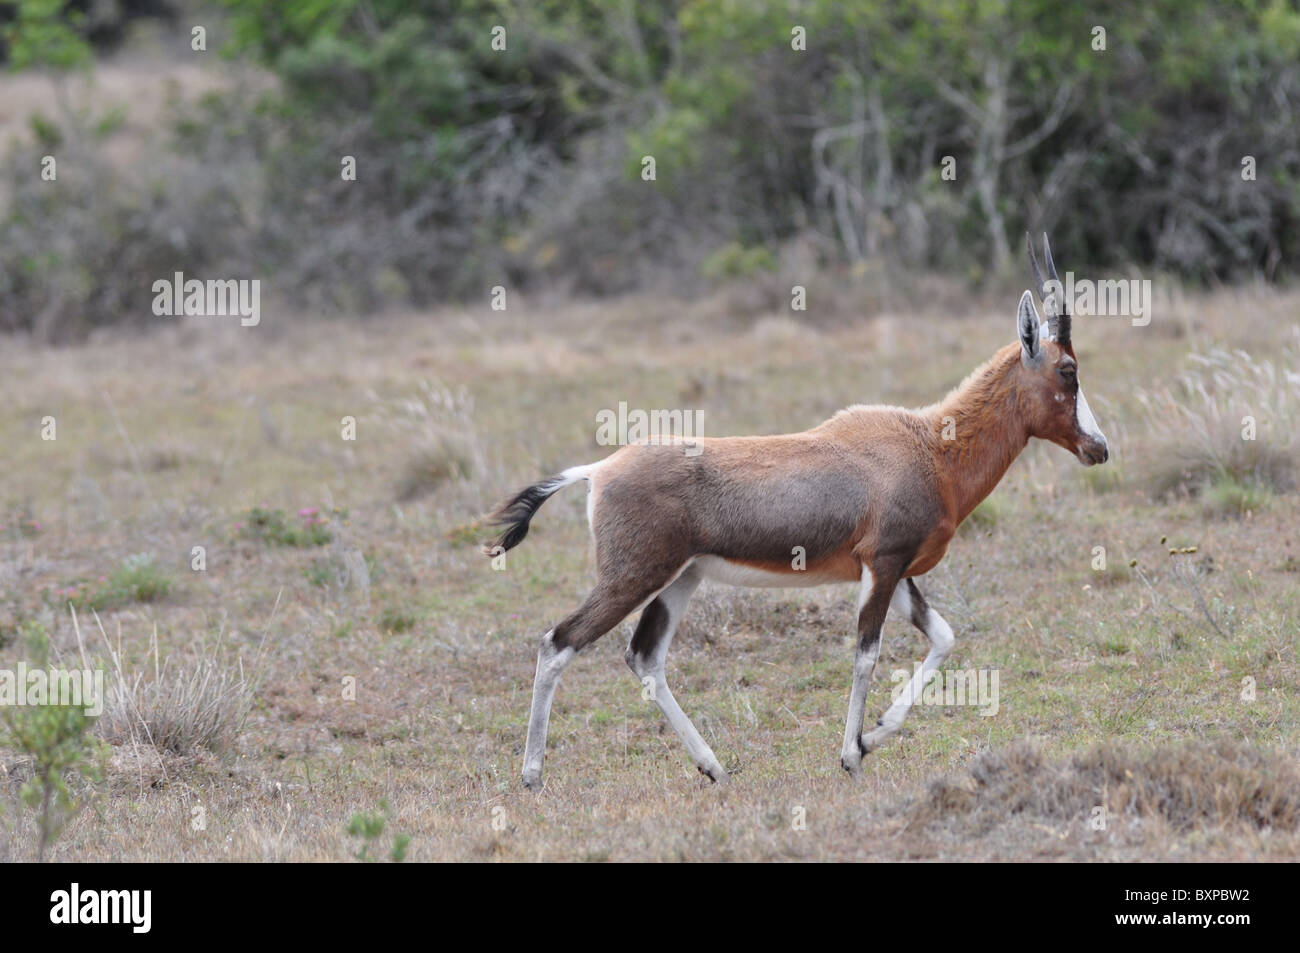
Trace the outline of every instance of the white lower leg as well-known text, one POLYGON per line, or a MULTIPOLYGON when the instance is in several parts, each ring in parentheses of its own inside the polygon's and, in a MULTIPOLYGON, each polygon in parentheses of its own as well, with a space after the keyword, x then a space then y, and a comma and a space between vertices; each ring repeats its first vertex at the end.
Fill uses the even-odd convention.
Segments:
POLYGON ((910 709, 938 668, 949 657, 955 641, 952 630, 945 620, 932 609, 926 612, 926 624, 924 630, 931 643, 931 649, 924 660, 921 667, 908 682, 899 698, 890 706, 880 720, 877 727, 863 736, 862 743, 864 749, 870 751, 880 746, 900 729, 910 709))
POLYGON ((552 641, 553 632, 548 632, 543 638, 539 650, 524 759, 523 778, 525 786, 532 788, 539 786, 541 780, 550 712, 554 695, 561 673, 575 654, 572 648, 556 650, 552 641))
MULTIPOLYGON (((864 648, 861 643, 861 632, 855 657, 854 671, 841 756, 841 765, 854 776, 859 774, 862 754, 859 744, 870 677, 873 672, 880 649, 880 639, 883 635, 883 627, 871 645, 864 648)), ((874 588, 874 577, 864 564, 862 571, 857 606, 859 618, 874 588)))
POLYGON ((725 783, 729 778, 714 753, 676 701, 666 682, 666 657, 676 629, 701 578, 695 568, 689 567, 657 596, 667 614, 664 631, 659 637, 648 657, 637 656, 630 643, 625 657, 632 671, 641 681, 644 695, 655 702, 685 745, 693 761, 701 771, 716 782, 725 783))
POLYGON ((636 672, 651 693, 655 702, 686 746, 691 757, 700 770, 716 782, 726 783, 728 776, 713 752, 676 701, 666 682, 664 672, 661 667, 657 672, 636 672), (652 680, 647 684, 647 678, 652 680))
POLYGON ((855 777, 860 771, 862 752, 859 742, 861 735, 868 685, 879 655, 882 632, 867 650, 860 647, 855 657, 854 674, 841 757, 841 765, 855 777))

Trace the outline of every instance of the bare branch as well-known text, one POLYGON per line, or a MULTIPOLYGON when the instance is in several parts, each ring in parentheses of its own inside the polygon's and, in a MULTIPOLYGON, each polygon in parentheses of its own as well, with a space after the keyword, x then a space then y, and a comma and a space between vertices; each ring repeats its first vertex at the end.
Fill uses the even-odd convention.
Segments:
POLYGON ((1012 159, 1036 147, 1056 130, 1064 119, 1073 91, 1073 81, 1067 80, 1059 87, 1048 115, 1038 128, 1004 150, 1003 155, 1004 160, 1012 159))
POLYGON ((971 117, 981 123, 985 120, 987 115, 986 110, 941 78, 936 78, 936 84, 940 93, 947 101, 956 106, 971 117))

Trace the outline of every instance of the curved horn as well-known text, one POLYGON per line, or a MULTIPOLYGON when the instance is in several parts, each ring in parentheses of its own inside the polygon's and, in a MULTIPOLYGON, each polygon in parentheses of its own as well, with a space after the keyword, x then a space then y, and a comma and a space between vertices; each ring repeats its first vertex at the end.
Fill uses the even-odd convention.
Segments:
POLYGON ((1054 282, 1060 288, 1060 281, 1051 255, 1050 246, 1045 232, 1043 236, 1044 254, 1048 274, 1045 280, 1034 250, 1032 236, 1026 232, 1026 244, 1033 277, 1042 300, 1051 338, 1065 347, 1069 347, 1070 317, 1062 295, 1053 295, 1048 287, 1048 281, 1054 282))
POLYGON ((1036 257, 1033 245, 1032 237, 1028 231, 1026 233, 1026 244, 1035 287, 1038 291, 1040 298, 1045 299, 1047 295, 1046 293, 1045 282, 1036 257))
POLYGON ((1054 339, 1064 348, 1070 348, 1071 317, 1065 297, 1063 287, 1058 276, 1051 253, 1048 235, 1044 232, 1043 237, 1044 257, 1050 279, 1055 282, 1057 287, 1061 289, 1060 300, 1053 310, 1057 313, 1049 319, 1054 339))

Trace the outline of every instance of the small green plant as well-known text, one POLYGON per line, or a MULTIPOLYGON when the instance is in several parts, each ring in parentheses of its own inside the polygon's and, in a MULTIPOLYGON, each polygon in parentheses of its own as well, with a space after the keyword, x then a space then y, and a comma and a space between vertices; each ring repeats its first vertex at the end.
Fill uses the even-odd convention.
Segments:
POLYGON ((1099 653, 1103 656, 1122 656, 1129 653, 1130 647, 1125 641, 1120 638, 1112 636, 1104 640, 1099 647, 1099 653))
MULTIPOLYGON (((318 508, 310 507, 299 510, 296 521, 282 509, 257 506, 248 511, 243 520, 235 524, 235 530, 241 536, 274 545, 298 547, 308 547, 328 544, 333 538, 329 517, 323 516, 318 508)), ((334 509, 333 514, 338 517, 343 517, 347 514, 334 509)))
POLYGON ((172 592, 172 581, 149 554, 137 554, 129 557, 112 573, 93 582, 75 582, 64 588, 54 590, 48 601, 62 605, 70 604, 77 609, 103 611, 135 603, 155 603, 163 600, 172 592))
POLYGON ((107 581, 107 592, 125 602, 155 602, 163 599, 171 593, 171 581, 156 564, 151 555, 137 554, 127 558, 120 567, 111 574, 107 581))
POLYGON ((320 588, 327 588, 336 580, 337 576, 334 568, 328 559, 315 559, 303 569, 303 575, 311 585, 320 588))
POLYGON ((1209 515, 1240 517, 1259 510, 1267 504, 1271 496, 1268 489, 1252 481, 1239 479, 1230 475, 1224 475, 1214 481, 1209 487, 1205 494, 1204 508, 1209 515))
MULTIPOLYGON (((4 727, 3 744, 27 756, 31 766, 31 777, 24 782, 19 792, 20 802, 36 812, 38 860, 43 861, 48 849, 68 823, 87 802, 72 789, 78 779, 89 786, 102 779, 105 746, 93 736, 94 719, 83 706, 41 704, 0 708, 0 727, 4 727)), ((33 658, 32 667, 43 668, 49 663, 49 639, 43 627, 37 622, 23 625, 24 642, 33 658)))
POLYGON ((391 633, 401 633, 411 630, 415 625, 417 621, 416 617, 407 610, 397 607, 388 606, 381 611, 377 622, 381 631, 391 633))
POLYGON ((959 529, 968 534, 991 531, 998 523, 1003 514, 1003 507, 999 499, 995 496, 990 496, 980 502, 962 523, 959 529))
MULTIPOLYGON (((383 850, 382 838, 385 832, 390 827, 391 813, 387 800, 381 801, 379 812, 358 812, 351 817, 347 829, 349 835, 360 839, 359 849, 354 856, 362 862, 373 862, 379 859, 376 855, 383 850)), ((394 833, 387 857, 393 862, 398 864, 404 860, 411 840, 411 835, 394 833)))
POLYGON ((41 705, 7 710, 4 719, 9 744, 31 758, 33 774, 20 788, 20 798, 24 805, 35 810, 38 839, 38 859, 43 861, 47 850, 70 820, 81 810, 85 802, 73 792, 68 779, 78 777, 89 784, 101 780, 104 772, 98 762, 103 746, 91 735, 94 719, 80 706, 41 705))

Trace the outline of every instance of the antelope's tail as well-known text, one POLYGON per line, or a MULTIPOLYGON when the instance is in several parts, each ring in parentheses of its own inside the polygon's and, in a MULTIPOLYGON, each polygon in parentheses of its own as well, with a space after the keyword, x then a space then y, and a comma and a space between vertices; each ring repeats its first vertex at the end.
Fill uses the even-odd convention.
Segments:
POLYGON ((525 488, 499 505, 484 521, 489 525, 503 527, 502 531, 496 539, 483 545, 482 550, 485 555, 496 556, 517 546, 526 536, 532 516, 550 496, 567 485, 589 478, 594 465, 574 467, 525 488))

